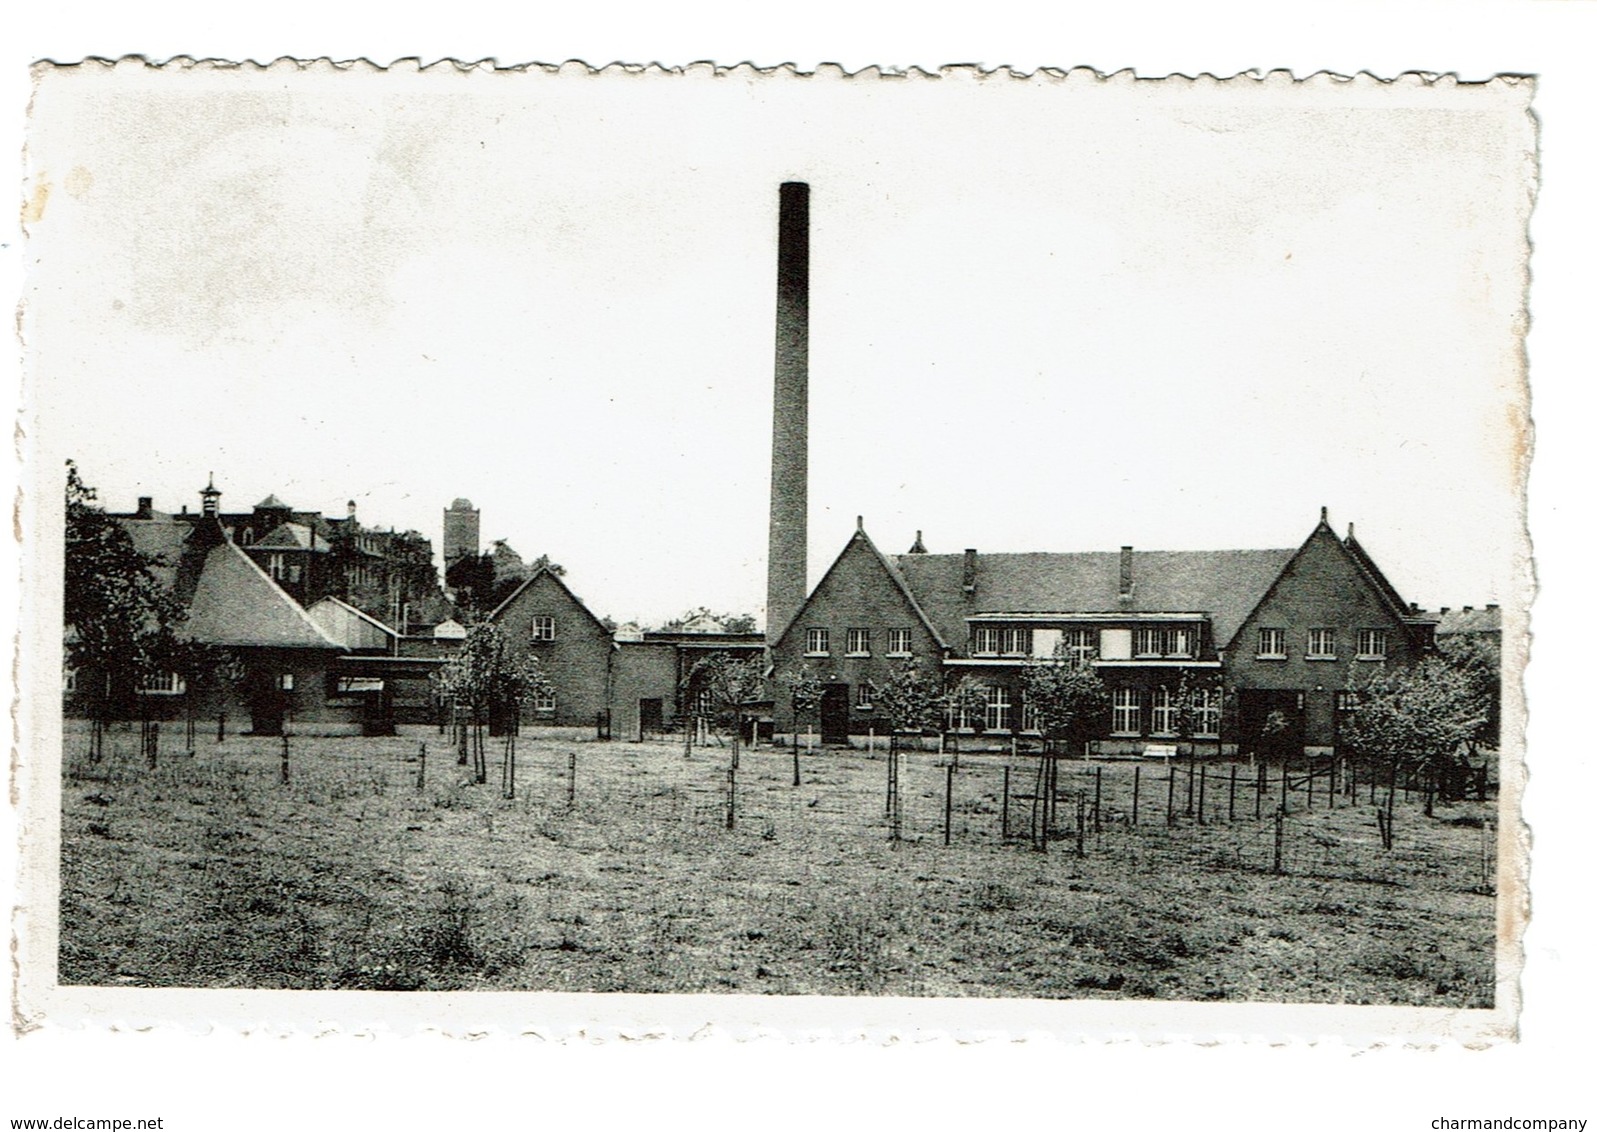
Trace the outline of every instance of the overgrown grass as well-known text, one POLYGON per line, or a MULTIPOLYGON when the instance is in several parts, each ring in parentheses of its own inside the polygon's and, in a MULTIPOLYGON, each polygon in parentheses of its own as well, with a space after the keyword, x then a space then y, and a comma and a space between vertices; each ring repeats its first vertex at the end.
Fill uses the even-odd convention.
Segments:
MULTIPOLYGON (((1228 786, 1210 795, 1206 825, 1186 816, 1181 790, 1174 825, 1165 824, 1163 769, 1142 767, 1136 827, 1131 826, 1133 768, 1066 766, 1062 786, 1104 797, 1102 817, 1076 853, 1074 805, 1061 805, 1062 839, 1045 854, 1001 837, 1002 756, 960 755, 951 846, 942 846, 944 764, 932 753, 910 755, 904 770, 905 841, 890 843, 883 805, 886 765, 881 753, 825 752, 804 756, 804 786, 792 788, 789 751, 745 751, 738 773, 737 829, 725 830, 725 749, 587 742, 523 735, 518 748, 517 798, 500 797, 497 769, 479 786, 423 733, 391 739, 293 739, 291 783, 279 782, 277 742, 236 738, 163 753, 153 771, 137 755, 138 734, 111 733, 104 761, 89 765, 69 745, 62 784, 61 980, 70 983, 171 986, 349 988, 375 990, 498 989, 1162 998, 1491 1005, 1495 901, 1478 889, 1490 869, 1490 804, 1439 807, 1433 820, 1399 798, 1397 848, 1382 851, 1368 804, 1292 814, 1281 876, 1273 875, 1273 823, 1251 821, 1251 800, 1231 823, 1228 786), (418 742, 433 748, 424 789, 414 787, 418 742), (568 807, 568 755, 577 751, 577 804, 568 807)), ((1011 797, 1011 829, 1027 832, 1030 803, 1011 797)), ((1029 790, 1030 771, 1017 766, 1010 779, 1016 794, 1029 790)))

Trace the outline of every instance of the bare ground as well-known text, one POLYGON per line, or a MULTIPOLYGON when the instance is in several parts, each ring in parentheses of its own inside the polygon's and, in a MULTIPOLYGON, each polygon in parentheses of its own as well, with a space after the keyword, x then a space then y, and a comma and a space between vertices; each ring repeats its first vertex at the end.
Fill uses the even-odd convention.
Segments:
MULTIPOLYGON (((1164 767, 1067 764, 1061 787, 1102 796, 1101 821, 1076 846, 1076 807, 1060 805, 1064 836, 1045 853, 1001 836, 1003 755, 964 755, 956 774, 951 845, 943 846, 945 759, 929 752, 905 756, 903 842, 890 843, 883 805, 887 763, 883 753, 823 751, 802 757, 803 785, 794 788, 789 750, 744 751, 737 775, 736 829, 726 830, 728 748, 597 742, 537 732, 519 739, 515 799, 502 797, 498 740, 491 742, 489 783, 478 786, 433 732, 388 739, 292 739, 290 784, 281 784, 277 740, 203 737, 191 756, 167 735, 155 770, 137 756, 138 732, 113 732, 102 763, 87 762, 83 733, 69 730, 62 772, 61 983, 162 986, 1107 997, 1491 1006, 1494 988, 1493 803, 1457 803, 1426 819, 1419 799, 1398 794, 1395 848, 1383 851, 1365 787, 1332 811, 1294 791, 1283 833, 1283 876, 1273 873, 1275 788, 1261 801, 1243 784, 1233 810, 1227 764, 1205 770, 1203 825, 1187 813, 1185 775, 1177 775, 1175 824, 1167 824, 1164 767), (416 787, 420 742, 431 747, 424 787, 416 787), (577 754, 575 805, 568 805, 570 754, 577 754), (1138 824, 1130 824, 1135 777, 1138 824)), ((1014 762, 1011 791, 1030 792, 1034 762, 1014 762)), ((1011 799, 1011 828, 1026 833, 1030 802, 1011 799)))

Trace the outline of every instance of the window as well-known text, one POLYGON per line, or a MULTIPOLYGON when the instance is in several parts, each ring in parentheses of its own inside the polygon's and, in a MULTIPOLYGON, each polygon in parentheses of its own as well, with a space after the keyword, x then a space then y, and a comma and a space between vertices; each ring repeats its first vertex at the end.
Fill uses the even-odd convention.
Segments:
POLYGON ((907 628, 894 628, 888 630, 888 657, 899 657, 911 655, 911 630, 907 628))
POLYGON ((1112 725, 1114 733, 1130 735, 1141 734, 1141 707, 1138 692, 1135 688, 1119 688, 1114 691, 1112 725))
POLYGON ((994 656, 998 654, 1000 649, 1000 632, 997 627, 989 626, 980 626, 976 629, 974 653, 979 656, 994 656))
POLYGON ((149 674, 140 682, 139 693, 146 695, 180 695, 186 691, 186 684, 182 677, 175 673, 149 674))
POLYGON ((986 702, 985 725, 988 730, 1008 730, 1010 726, 1011 708, 1010 690, 1002 686, 989 686, 986 690, 986 702))
POLYGON ((1157 734, 1168 735, 1175 734, 1177 730, 1177 710, 1176 699, 1169 687, 1161 686, 1154 689, 1152 700, 1152 731, 1157 734))
POLYGON ((287 572, 287 581, 291 584, 297 584, 301 579, 301 568, 300 564, 295 563, 288 565, 287 572))
POLYGON ((279 686, 282 691, 292 691, 294 688, 294 675, 291 673, 282 673, 279 678, 279 686))
POLYGON ((869 656, 871 651, 870 629, 866 628, 849 628, 847 632, 847 656, 869 656))
POLYGON ((532 617, 530 626, 531 640, 536 641, 555 641, 555 618, 551 615, 539 614, 532 617))
POLYGON ((1193 631, 1187 627, 1162 628, 1158 627, 1136 628, 1134 636, 1134 655, 1138 657, 1170 657, 1185 658, 1193 655, 1193 631))
POLYGON ((255 532, 250 528, 246 528, 242 531, 241 538, 242 545, 247 546, 252 545, 255 540, 255 532))
POLYGON ((1286 653, 1285 630, 1280 628, 1260 628, 1259 635, 1258 657, 1262 658, 1285 659, 1286 653))
POLYGON ((286 576, 285 556, 280 553, 271 553, 268 559, 268 574, 275 581, 282 582, 286 576))
POLYGON ((970 705, 964 703, 956 704, 950 703, 945 706, 945 727, 949 730, 972 729, 972 714, 970 705))
POLYGON ((1065 630, 1062 639, 1066 655, 1072 663, 1079 666, 1088 664, 1097 657, 1097 631, 1092 629, 1077 628, 1065 630))
POLYGON ((78 669, 69 666, 63 668, 63 692, 69 694, 78 692, 78 669))
POLYGON ((809 628, 806 632, 805 654, 811 656, 824 656, 829 655, 829 630, 825 628, 809 628))
POLYGON ((1335 702, 1336 711, 1340 713, 1349 713, 1357 710, 1359 701, 1357 692, 1351 691, 1341 691, 1336 693, 1335 702))
POLYGON ((1215 737, 1219 734, 1221 695, 1218 689, 1210 688, 1196 689, 1193 694, 1194 720, 1194 736, 1215 737))
POLYGON ((1041 728, 1037 709, 1035 704, 1028 699, 1023 699, 1021 713, 1021 730, 1031 732, 1039 732, 1041 728))
MULTIPOLYGON (((555 692, 547 687, 536 692, 531 699, 531 705, 534 712, 541 715, 553 715, 556 708, 556 699, 555 692)), ((705 692, 700 695, 707 698, 709 693, 705 692)))
POLYGON ((1358 658, 1362 660, 1378 660, 1385 659, 1387 654, 1387 631, 1383 629, 1360 629, 1358 635, 1358 658))
POLYGON ((1309 630, 1307 657, 1311 659, 1335 659, 1335 630, 1328 628, 1314 628, 1309 630))
POLYGON ((855 702, 855 707, 860 710, 871 710, 873 703, 873 684, 869 681, 863 681, 856 685, 855 702))
POLYGON ((1032 650, 1033 632, 1029 627, 1002 628, 999 637, 999 651, 1005 655, 1030 655, 1032 650))

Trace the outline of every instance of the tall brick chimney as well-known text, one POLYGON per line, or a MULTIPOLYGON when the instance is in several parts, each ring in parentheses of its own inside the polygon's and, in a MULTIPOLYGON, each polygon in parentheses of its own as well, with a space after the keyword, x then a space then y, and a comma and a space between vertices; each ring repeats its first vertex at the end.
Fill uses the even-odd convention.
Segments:
POLYGON ((807 389, 809 250, 809 184, 801 182, 785 182, 780 185, 772 458, 766 615, 767 641, 774 643, 807 596, 807 389))

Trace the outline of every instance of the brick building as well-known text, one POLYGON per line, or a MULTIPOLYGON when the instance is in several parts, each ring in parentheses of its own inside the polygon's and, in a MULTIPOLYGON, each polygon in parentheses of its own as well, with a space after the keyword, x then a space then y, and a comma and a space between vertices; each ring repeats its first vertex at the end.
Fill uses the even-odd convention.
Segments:
POLYGON ((539 566, 488 617, 501 626, 513 648, 538 658, 555 688, 554 696, 523 708, 525 722, 551 723, 566 726, 590 726, 609 709, 613 660, 616 648, 611 632, 548 565, 539 566))
MULTIPOLYGON (((1408 663, 1431 647, 1435 621, 1405 604, 1353 536, 1337 538, 1322 511, 1321 521, 1298 549, 1152 552, 1123 547, 1116 553, 928 554, 919 537, 906 555, 885 556, 860 526, 771 649, 777 688, 784 674, 806 665, 823 679, 822 740, 837 743, 876 727, 872 690, 900 658, 915 657, 949 683, 968 674, 987 691, 981 717, 949 721, 954 728, 1000 738, 1037 732, 1021 683, 1027 665, 1061 652, 1097 668, 1113 702, 1096 745, 1101 753, 1133 754, 1176 738, 1178 693, 1184 686, 1195 698, 1198 750, 1257 750, 1273 712, 1272 742, 1314 752, 1336 744, 1338 693, 1381 663, 1408 663)), ((777 731, 795 730, 790 696, 777 692, 777 731)))

